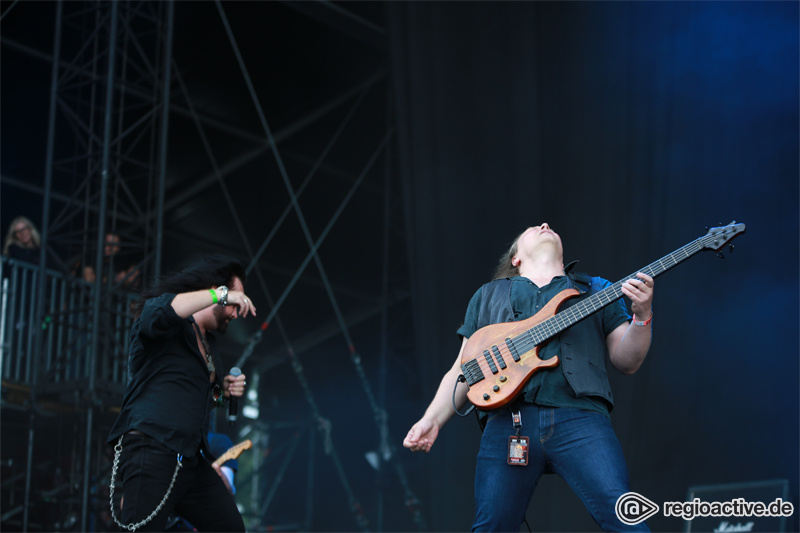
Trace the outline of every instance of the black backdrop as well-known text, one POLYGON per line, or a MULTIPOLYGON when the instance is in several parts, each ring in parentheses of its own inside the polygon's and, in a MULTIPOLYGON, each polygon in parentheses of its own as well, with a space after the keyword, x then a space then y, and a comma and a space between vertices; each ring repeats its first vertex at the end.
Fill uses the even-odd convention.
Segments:
MULTIPOLYGON (((420 411, 409 416, 409 427, 424 410, 440 378, 456 356, 459 344, 455 334, 470 296, 490 275, 496 259, 523 228, 546 221, 563 236, 566 260, 581 259, 580 269, 615 281, 706 233, 704 228, 735 220, 748 226, 724 261, 704 252, 656 279, 654 345, 644 366, 634 377, 613 376, 617 405, 612 418, 630 465, 632 488, 656 502, 683 501, 689 485, 787 478, 797 509, 798 467, 798 4, 794 2, 692 2, 416 3, 391 4, 390 18, 401 153, 416 294, 420 391, 420 411)), ((409 460, 428 475, 430 526, 435 530, 468 530, 472 517, 472 478, 480 431, 472 418, 450 422, 431 453, 409 460)), ((541 482, 528 515, 533 530, 593 530, 597 528, 563 481, 548 476, 541 482)), ((649 521, 653 530, 681 530, 684 522, 658 515, 649 521)))
MULTIPOLYGON (((580 259, 580 269, 615 281, 705 233, 704 227, 737 220, 749 228, 724 261, 704 252, 656 279, 654 347, 643 368, 633 377, 612 376, 617 405, 612 417, 629 463, 633 488, 657 503, 684 499, 690 485, 786 478, 791 482, 792 501, 798 508, 798 350, 798 2, 359 2, 337 4, 354 11, 387 11, 405 208, 414 296, 417 379, 407 379, 406 367, 394 368, 389 382, 391 434, 396 445, 427 405, 443 372, 451 365, 460 344, 455 334, 471 294, 490 276, 497 257, 524 227, 546 221, 564 237, 566 260, 580 259)), ((323 101, 348 81, 348 70, 371 72, 382 55, 336 39, 296 12, 294 3, 224 2, 247 53, 258 57, 267 81, 258 83, 279 130, 323 101)), ((50 65, 21 56, 7 41, 38 30, 45 38, 37 49, 49 54, 53 3, 27 27, 29 2, 3 2, 3 129, 3 223, 22 210, 19 186, 6 186, 6 176, 41 183, 50 65)), ((465 531, 471 525, 473 467, 480 433, 473 418, 452 420, 428 456, 399 450, 412 490, 421 498, 429 531, 465 531)), ((219 45, 221 23, 213 2, 178 2, 176 57, 181 68, 196 75, 194 100, 244 126, 255 122, 228 47, 219 45)), ((319 377, 343 360, 339 337, 303 356, 315 391, 336 428, 335 439, 358 497, 383 497, 362 456, 375 443, 374 427, 350 362, 333 380, 319 377)), ((380 200, 368 193, 369 209, 348 211, 353 223, 336 234, 346 241, 322 250, 341 285, 370 291, 357 262, 375 269, 374 238, 362 231, 383 219, 380 200)), ((592 531, 598 529, 563 481, 550 475, 542 480, 528 515, 534 531, 592 531)), ((236 178, 244 215, 250 218, 253 243, 260 242, 283 207, 264 209, 264 198, 285 201, 271 154, 236 178)), ((210 218, 208 206, 219 204, 219 190, 212 187, 172 214, 174 255, 197 249, 199 238, 177 245, 191 225, 215 233, 208 246, 231 242, 234 232, 224 211, 210 218)), ((357 528, 329 459, 320 460, 320 493, 315 500, 314 530, 349 531, 357 528)), ((308 409, 289 364, 265 372, 271 402, 263 401, 262 415, 306 416, 308 409)), ((297 229, 275 240, 281 245, 264 261, 274 293, 279 295, 307 248, 297 229)), ((385 531, 413 530, 398 483, 386 491, 385 531)), ((313 298, 292 297, 299 320, 286 320, 298 339, 324 322, 308 316, 313 298)), ((269 518, 273 524, 303 515, 302 489, 278 491, 287 503, 269 518)), ((366 364, 377 365, 375 327, 365 322, 356 333, 366 364)), ((330 179, 320 183, 322 203, 304 205, 320 225, 334 205, 330 179)), ((173 133, 169 161, 177 167, 204 160, 191 150, 178 154, 179 136, 173 133)), ((280 150, 314 153, 326 135, 311 141, 298 137, 280 150)), ((654 517, 649 523, 656 532, 681 530, 681 520, 654 517)), ((361 165, 356 149, 347 148, 336 161, 361 165)), ((173 175, 191 180, 199 172, 192 166, 173 175)), ((305 473, 292 467, 290 478, 302 485, 305 473)), ((263 348, 278 352, 284 344, 264 341, 263 348)), ((364 499, 372 519, 376 502, 364 499)), ((35 206, 23 211, 39 220, 35 206)), ((305 176, 300 164, 291 177, 305 176)))

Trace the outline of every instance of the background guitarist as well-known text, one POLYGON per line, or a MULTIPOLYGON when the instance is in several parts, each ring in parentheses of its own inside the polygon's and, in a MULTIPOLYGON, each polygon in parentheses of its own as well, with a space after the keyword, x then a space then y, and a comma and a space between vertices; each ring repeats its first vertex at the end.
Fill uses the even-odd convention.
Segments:
MULTIPOLYGON (((235 474, 238 469, 238 462, 236 458, 232 458, 218 464, 219 461, 227 451, 232 449, 234 445, 231 439, 226 434, 222 433, 208 432, 207 439, 211 454, 219 460, 212 462, 212 466, 222 480, 229 492, 235 496, 236 490, 234 478, 235 474)), ((172 532, 197 531, 197 529, 187 520, 181 517, 176 516, 172 516, 168 519, 165 531, 172 532)))
MULTIPOLYGON (((599 526, 606 531, 649 530, 644 523, 627 527, 615 515, 615 500, 630 490, 627 467, 619 443, 610 422, 613 399, 606 372, 608 362, 624 374, 636 373, 646 356, 651 340, 653 278, 640 273, 622 285, 622 293, 631 300, 634 317, 629 316, 623 299, 609 305, 572 326, 540 347, 538 355, 543 360, 558 356, 561 362, 557 367, 538 370, 513 402, 493 411, 480 413, 484 429, 476 466, 474 531, 518 531, 537 483, 543 473, 555 473, 561 476, 581 499, 599 526)), ((457 332, 463 339, 461 351, 453 366, 444 376, 433 400, 421 419, 412 426, 402 445, 414 451, 429 452, 441 429, 454 413, 454 404, 460 411, 467 402, 467 385, 459 382, 454 395, 453 388, 461 373, 462 353, 469 337, 486 325, 523 320, 533 316, 561 291, 572 288, 587 295, 611 285, 604 279, 565 272, 561 239, 547 223, 524 230, 501 260, 493 280, 480 288, 470 301, 463 326, 457 332)), ((566 308, 581 296, 564 303, 566 308)))

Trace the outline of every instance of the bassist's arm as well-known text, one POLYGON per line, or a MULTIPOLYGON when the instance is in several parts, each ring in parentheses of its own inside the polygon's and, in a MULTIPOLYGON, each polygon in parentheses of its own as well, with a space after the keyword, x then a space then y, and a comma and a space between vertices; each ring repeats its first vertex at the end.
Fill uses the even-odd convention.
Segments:
MULTIPOLYGON (((468 339, 464 338, 461 349, 455 362, 442 379, 433 400, 422 417, 411 429, 404 440, 403 445, 413 451, 423 451, 428 452, 436 439, 439 431, 455 413, 453 407, 453 390, 461 371, 461 364, 462 352, 468 339)), ((458 383, 455 394, 455 405, 460 411, 467 402, 467 383, 458 383)))
MULTIPOLYGON (((643 362, 649 350, 652 336, 650 324, 643 326, 638 326, 628 322, 619 326, 607 336, 606 340, 610 358, 612 365, 624 374, 632 374, 638 370, 643 362)), ((624 295, 631 299, 631 308, 637 321, 647 322, 652 318, 653 278, 645 274, 639 273, 636 275, 641 279, 632 279, 625 282, 621 288, 624 295)))
POLYGON ((619 326, 608 336, 606 340, 612 365, 621 372, 629 375, 635 373, 644 361, 649 349, 651 338, 651 326, 637 326, 630 323, 624 323, 619 326))

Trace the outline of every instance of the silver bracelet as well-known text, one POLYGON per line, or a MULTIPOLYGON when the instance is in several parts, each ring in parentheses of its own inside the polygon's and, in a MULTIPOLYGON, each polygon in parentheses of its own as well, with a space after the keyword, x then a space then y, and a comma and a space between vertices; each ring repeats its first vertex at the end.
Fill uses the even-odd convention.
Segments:
POLYGON ((218 304, 224 307, 227 305, 227 299, 229 290, 226 286, 222 285, 224 286, 220 286, 216 289, 221 292, 221 297, 220 295, 218 304))

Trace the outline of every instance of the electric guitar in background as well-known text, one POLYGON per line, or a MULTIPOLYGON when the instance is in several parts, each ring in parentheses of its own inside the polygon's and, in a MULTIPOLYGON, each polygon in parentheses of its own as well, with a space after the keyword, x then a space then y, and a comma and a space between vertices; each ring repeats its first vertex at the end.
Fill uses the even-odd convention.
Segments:
POLYGON ((461 371, 469 387, 467 395, 470 402, 480 410, 492 410, 504 406, 515 398, 524 387, 530 377, 539 369, 556 367, 559 363, 558 356, 542 361, 538 356, 540 345, 567 328, 622 297, 621 285, 629 279, 639 279, 634 275, 640 271, 654 278, 669 269, 702 250, 713 250, 718 252, 735 237, 745 232, 745 225, 733 222, 726 226, 712 228, 703 236, 561 312, 558 311, 565 301, 580 294, 576 289, 567 289, 560 292, 542 309, 530 318, 517 322, 494 324, 481 328, 468 339, 462 355, 461 371))
POLYGON ((248 439, 230 448, 218 458, 214 462, 215 465, 220 466, 224 463, 230 460, 237 459, 242 452, 251 448, 252 447, 252 443, 250 439, 248 439))

